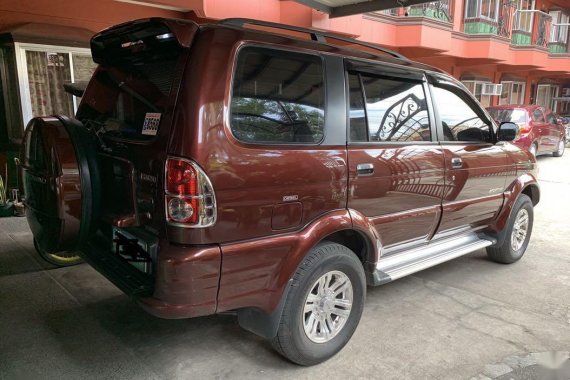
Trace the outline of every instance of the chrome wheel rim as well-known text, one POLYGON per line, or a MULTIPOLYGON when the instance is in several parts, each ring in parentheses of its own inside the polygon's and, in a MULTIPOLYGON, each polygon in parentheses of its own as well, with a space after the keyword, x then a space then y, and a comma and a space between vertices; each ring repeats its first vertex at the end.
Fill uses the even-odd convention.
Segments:
POLYGON ((558 155, 562 155, 565 149, 565 143, 562 139, 559 143, 558 155))
POLYGON ((529 212, 525 209, 521 209, 517 214, 513 227, 511 237, 511 247, 513 251, 517 251, 521 249, 526 239, 528 233, 529 225, 529 212))
POLYGON ((353 300, 353 289, 352 284, 347 275, 339 271, 330 271, 319 278, 312 286, 305 300, 302 316, 302 322, 306 336, 312 341, 316 343, 326 343, 335 337, 344 327, 349 317, 352 308, 353 300))

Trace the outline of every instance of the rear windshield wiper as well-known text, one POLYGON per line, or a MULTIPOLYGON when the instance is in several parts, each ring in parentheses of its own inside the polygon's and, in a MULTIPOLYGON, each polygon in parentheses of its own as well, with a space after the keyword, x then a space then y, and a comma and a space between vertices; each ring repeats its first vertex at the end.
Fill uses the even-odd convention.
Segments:
POLYGON ((135 98, 148 107, 154 112, 160 112, 159 108, 146 98, 142 95, 137 92, 127 85, 125 82, 118 79, 109 71, 106 71, 108 76, 118 87, 120 89, 135 98))

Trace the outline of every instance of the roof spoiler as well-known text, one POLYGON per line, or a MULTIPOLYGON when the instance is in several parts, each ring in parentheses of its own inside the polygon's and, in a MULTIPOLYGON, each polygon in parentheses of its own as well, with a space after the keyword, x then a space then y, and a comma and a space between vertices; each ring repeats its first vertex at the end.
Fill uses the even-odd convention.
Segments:
POLYGON ((97 63, 102 64, 124 60, 134 55, 132 54, 153 52, 176 45, 177 47, 186 48, 190 47, 194 36, 199 27, 195 22, 188 20, 178 20, 158 18, 149 18, 147 19, 140 19, 117 25, 102 31, 93 36, 90 43, 93 60, 97 63))

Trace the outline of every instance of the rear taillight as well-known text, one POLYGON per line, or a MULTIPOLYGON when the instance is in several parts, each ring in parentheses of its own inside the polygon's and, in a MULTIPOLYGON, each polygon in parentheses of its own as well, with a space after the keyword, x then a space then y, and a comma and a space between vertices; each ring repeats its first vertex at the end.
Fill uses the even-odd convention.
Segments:
POLYGON ((529 124, 525 123, 519 123, 519 133, 522 134, 527 134, 530 132, 531 128, 531 127, 529 124))
POLYGON ((168 158, 165 167, 165 202, 167 222, 172 225, 191 228, 196 228, 212 226, 216 220, 216 203, 213 188, 210 180, 201 168, 195 163, 189 160, 180 158, 168 158))

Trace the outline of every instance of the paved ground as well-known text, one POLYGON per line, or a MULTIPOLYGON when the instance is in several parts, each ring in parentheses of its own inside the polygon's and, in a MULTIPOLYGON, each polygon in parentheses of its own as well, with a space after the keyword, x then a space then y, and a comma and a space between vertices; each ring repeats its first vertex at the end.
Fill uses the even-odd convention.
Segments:
POLYGON ((102 277, 86 265, 56 270, 37 258, 24 219, 0 219, 0 379, 152 379, 259 378, 465 379, 476 378, 523 379, 542 378, 540 363, 567 358, 570 347, 570 237, 570 152, 562 158, 540 157, 543 200, 536 210, 535 231, 525 258, 517 264, 508 266, 491 263, 481 251, 378 288, 369 289, 363 318, 353 339, 339 355, 324 364, 310 368, 301 368, 284 361, 274 353, 266 342, 240 329, 234 316, 216 316, 187 320, 172 321, 156 319, 146 314, 102 277))

